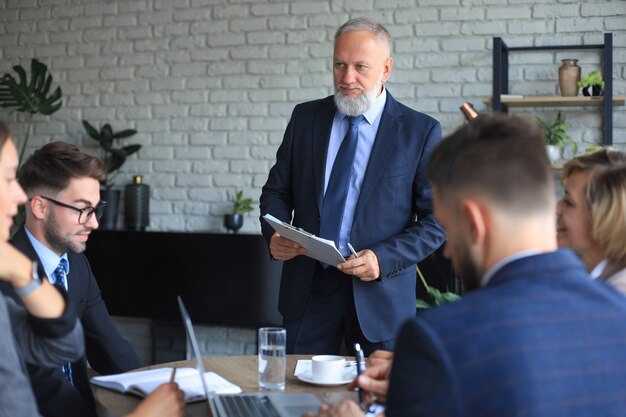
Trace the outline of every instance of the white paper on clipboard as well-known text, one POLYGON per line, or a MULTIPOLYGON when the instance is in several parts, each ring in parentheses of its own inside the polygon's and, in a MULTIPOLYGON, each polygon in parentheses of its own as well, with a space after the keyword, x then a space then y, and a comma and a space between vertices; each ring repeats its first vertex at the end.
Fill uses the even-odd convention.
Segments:
POLYGON ((262 216, 273 228, 277 232, 282 236, 299 244, 307 249, 305 256, 307 256, 330 265, 335 266, 346 261, 336 247, 333 241, 321 238, 280 220, 268 213, 262 216))

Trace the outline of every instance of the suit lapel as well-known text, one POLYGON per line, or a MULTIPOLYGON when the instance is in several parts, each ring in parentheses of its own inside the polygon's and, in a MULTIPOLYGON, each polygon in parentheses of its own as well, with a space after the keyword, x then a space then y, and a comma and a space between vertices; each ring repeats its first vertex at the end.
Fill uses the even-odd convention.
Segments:
POLYGON ((33 261, 37 261, 38 265, 38 273, 41 278, 47 276, 43 268, 42 263, 39 257, 25 231, 25 227, 22 225, 10 240, 11 245, 12 244, 26 256, 33 261))
POLYGON ((323 101, 319 111, 315 114, 313 122, 313 130, 312 141, 313 153, 314 175, 318 212, 321 213, 321 207, 324 191, 324 185, 326 157, 335 110, 333 98, 329 97, 323 101))
POLYGON ((402 124, 401 118, 398 117, 399 111, 396 101, 387 91, 387 98, 382 116, 365 174, 355 212, 354 219, 358 219, 362 216, 365 205, 389 162, 390 158, 398 140, 398 133, 402 124))

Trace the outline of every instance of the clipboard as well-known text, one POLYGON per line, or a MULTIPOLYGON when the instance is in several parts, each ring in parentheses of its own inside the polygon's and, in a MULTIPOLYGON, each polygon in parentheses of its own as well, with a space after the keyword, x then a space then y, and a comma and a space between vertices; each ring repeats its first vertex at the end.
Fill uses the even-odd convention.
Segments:
POLYGON ((329 265, 335 266, 346 261, 336 247, 333 241, 318 237, 312 234, 294 226, 286 222, 280 220, 268 213, 263 216, 270 226, 282 236, 297 243, 308 250, 304 255, 312 258, 329 265))

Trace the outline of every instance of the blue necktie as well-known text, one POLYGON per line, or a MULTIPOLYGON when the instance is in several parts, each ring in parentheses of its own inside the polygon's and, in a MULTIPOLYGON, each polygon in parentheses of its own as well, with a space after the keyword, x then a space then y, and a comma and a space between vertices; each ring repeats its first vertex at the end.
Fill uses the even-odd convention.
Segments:
MULTIPOLYGON (((52 274, 53 284, 64 292, 65 292, 65 281, 68 269, 68 264, 66 259, 61 258, 59 264, 52 274)), ((71 363, 67 361, 67 363, 61 365, 61 370, 70 383, 73 384, 73 379, 71 363)))
POLYGON ((349 186, 349 182, 358 141, 358 132, 360 124, 365 120, 363 114, 355 117, 348 117, 349 127, 348 131, 341 144, 334 162, 329 181, 323 200, 322 205, 320 221, 320 231, 319 236, 333 241, 338 245, 340 230, 346 202, 349 186))

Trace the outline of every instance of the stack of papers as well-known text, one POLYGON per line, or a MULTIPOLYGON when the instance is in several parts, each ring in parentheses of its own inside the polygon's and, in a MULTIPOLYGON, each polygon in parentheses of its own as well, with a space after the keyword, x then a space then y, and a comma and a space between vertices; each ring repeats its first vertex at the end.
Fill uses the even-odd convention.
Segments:
MULTIPOLYGON (((151 370, 125 373, 105 376, 98 376, 91 379, 92 384, 120 392, 133 394, 144 397, 153 392, 159 385, 169 382, 173 368, 160 368, 151 370)), ((204 389, 197 370, 192 368, 176 368, 175 381, 184 393, 186 402, 200 401, 205 399, 204 389)), ((210 372, 205 372, 204 377, 209 392, 213 392, 217 394, 235 394, 243 392, 240 387, 231 383, 216 373, 210 372)))

